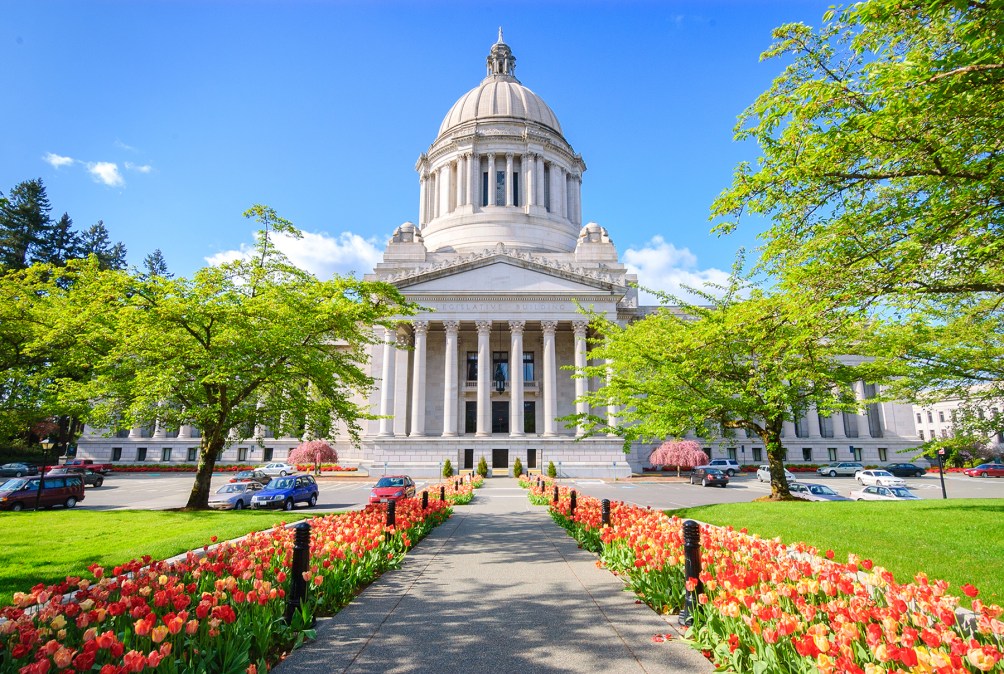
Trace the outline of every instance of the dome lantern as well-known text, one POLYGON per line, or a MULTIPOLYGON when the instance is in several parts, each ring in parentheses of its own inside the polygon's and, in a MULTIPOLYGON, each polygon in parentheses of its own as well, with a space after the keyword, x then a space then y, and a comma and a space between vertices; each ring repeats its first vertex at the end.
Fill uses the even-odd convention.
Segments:
POLYGON ((511 78, 517 81, 514 74, 516 60, 511 51, 510 47, 503 42, 502 28, 499 27, 498 41, 493 45, 487 58, 487 77, 502 77, 511 78))

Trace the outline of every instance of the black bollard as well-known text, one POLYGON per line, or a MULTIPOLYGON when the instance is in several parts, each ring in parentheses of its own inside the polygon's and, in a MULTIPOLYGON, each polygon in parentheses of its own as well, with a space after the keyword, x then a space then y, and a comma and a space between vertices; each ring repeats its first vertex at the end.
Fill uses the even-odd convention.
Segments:
POLYGON ((610 526, 610 499, 603 499, 601 502, 601 510, 602 526, 606 527, 610 526))
POLYGON ((422 495, 422 509, 424 510, 428 508, 428 492, 423 490, 422 495))
POLYGON ((702 585, 699 579, 701 572, 700 528, 698 523, 692 520, 686 520, 683 524, 684 552, 685 560, 685 582, 691 579, 697 579, 697 583, 693 591, 686 592, 685 599, 685 605, 678 615, 678 624, 690 627, 694 623, 693 613, 698 602, 697 596, 702 590, 702 585))
POLYGON ((455 490, 459 491, 460 485, 460 480, 456 480, 458 481, 455 481, 454 488, 455 490))
MULTIPOLYGON (((391 528, 395 527, 396 523, 396 501, 390 501, 387 503, 386 520, 386 527, 391 528)), ((391 539, 391 533, 389 530, 385 532, 385 540, 388 541, 391 539)))
POLYGON ((558 487, 556 484, 553 489, 553 496, 552 500, 555 505, 558 501, 558 487))
POLYGON ((441 486, 440 491, 440 498, 441 502, 446 500, 445 491, 445 486, 441 486))
POLYGON ((577 502, 576 499, 576 492, 574 489, 570 491, 570 506, 569 517, 574 518, 575 511, 577 502))
POLYGON ((302 522, 294 527, 294 539, 292 565, 289 575, 290 579, 290 587, 286 597, 287 602, 284 617, 285 623, 291 626, 294 614, 300 609, 301 603, 306 594, 307 582, 303 577, 309 566, 310 525, 306 522, 302 522))

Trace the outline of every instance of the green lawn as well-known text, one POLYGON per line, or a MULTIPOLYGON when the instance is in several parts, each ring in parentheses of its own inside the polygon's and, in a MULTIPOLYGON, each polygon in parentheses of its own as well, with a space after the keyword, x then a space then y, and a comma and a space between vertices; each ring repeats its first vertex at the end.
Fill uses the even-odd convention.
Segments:
POLYGON ((293 521, 324 513, 289 513, 281 511, 203 512, 147 511, 95 511, 61 510, 0 514, 0 605, 9 604, 15 591, 26 591, 39 582, 51 584, 71 575, 86 575, 89 564, 98 563, 108 569, 149 553, 154 559, 163 559, 209 544, 211 536, 216 535, 221 540, 234 538, 253 531, 267 529, 282 521, 293 521))
POLYGON ((1004 499, 960 499, 956 500, 927 500, 915 502, 791 503, 754 502, 696 507, 666 512, 718 525, 730 525, 737 529, 745 527, 751 532, 766 538, 780 537, 786 543, 801 541, 817 547, 821 553, 832 548, 838 561, 845 561, 849 552, 868 558, 891 571, 899 582, 907 582, 922 570, 929 578, 949 580, 951 593, 961 597, 965 606, 971 602, 959 589, 968 581, 980 590, 980 599, 987 603, 1004 604, 1004 499))

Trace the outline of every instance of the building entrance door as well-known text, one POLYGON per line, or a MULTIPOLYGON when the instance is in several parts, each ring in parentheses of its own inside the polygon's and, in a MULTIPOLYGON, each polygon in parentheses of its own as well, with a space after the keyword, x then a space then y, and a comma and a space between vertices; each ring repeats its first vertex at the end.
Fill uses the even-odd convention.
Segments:
POLYGON ((507 469, 509 465, 508 459, 509 451, 507 448, 494 448, 492 451, 492 469, 507 469))
POLYGON ((507 401, 492 401, 492 433, 509 433, 510 428, 509 423, 509 407, 510 403, 507 401))
POLYGON ((463 470, 472 470, 474 466, 473 457, 474 452, 473 448, 465 448, 463 451, 463 470))

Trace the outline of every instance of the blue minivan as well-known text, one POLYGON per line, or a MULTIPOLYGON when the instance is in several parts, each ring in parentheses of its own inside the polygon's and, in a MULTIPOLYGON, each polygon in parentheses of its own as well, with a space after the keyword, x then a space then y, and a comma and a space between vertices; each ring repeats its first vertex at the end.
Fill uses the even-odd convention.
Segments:
POLYGON ((319 492, 317 485, 313 477, 308 475, 293 475, 273 478, 266 487, 252 497, 251 504, 252 508, 261 509, 281 508, 288 511, 293 509, 296 502, 305 502, 311 507, 316 504, 319 492))

